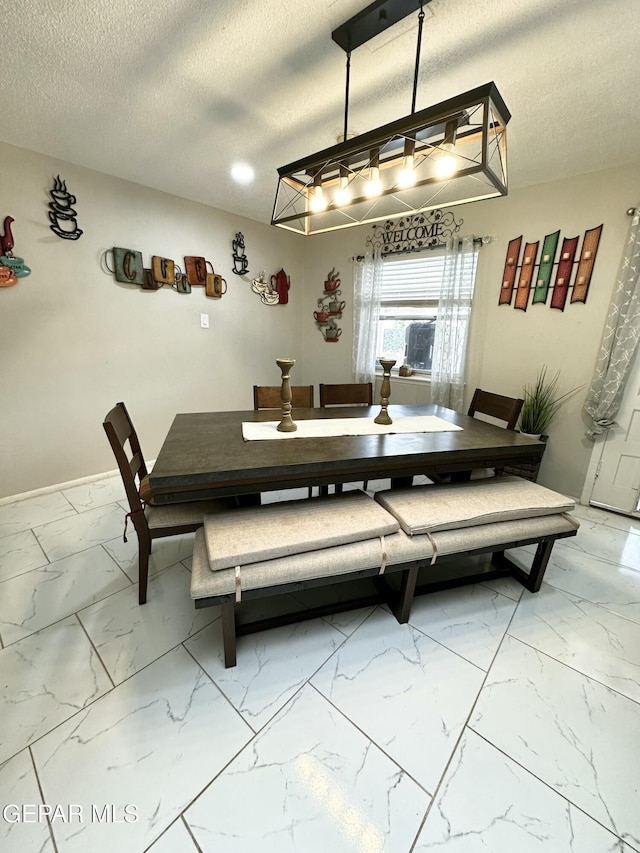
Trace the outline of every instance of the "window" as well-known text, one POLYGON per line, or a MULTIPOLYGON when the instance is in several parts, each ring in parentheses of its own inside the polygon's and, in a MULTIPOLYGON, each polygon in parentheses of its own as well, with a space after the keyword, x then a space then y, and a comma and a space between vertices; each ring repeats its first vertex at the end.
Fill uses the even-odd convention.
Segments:
POLYGON ((396 359, 396 365, 408 364, 417 372, 430 372, 432 367, 433 349, 438 302, 444 274, 445 250, 432 250, 420 256, 398 260, 385 259, 383 267, 377 349, 387 357, 396 359))

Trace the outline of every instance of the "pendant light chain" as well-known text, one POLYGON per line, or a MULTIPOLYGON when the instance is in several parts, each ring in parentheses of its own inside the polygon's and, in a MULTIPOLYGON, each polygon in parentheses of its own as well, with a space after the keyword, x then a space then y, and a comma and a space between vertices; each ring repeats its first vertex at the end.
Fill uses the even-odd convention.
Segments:
POLYGON ((425 15, 422 1, 420 4, 420 12, 418 18, 419 23, 418 30, 416 55, 414 75, 413 92, 411 111, 411 114, 415 113, 417 90, 420 57, 423 25, 425 15))
POLYGON ((346 57, 346 76, 345 99, 344 129, 343 136, 343 142, 347 140, 348 120, 349 97, 350 75, 351 52, 347 52, 346 57))

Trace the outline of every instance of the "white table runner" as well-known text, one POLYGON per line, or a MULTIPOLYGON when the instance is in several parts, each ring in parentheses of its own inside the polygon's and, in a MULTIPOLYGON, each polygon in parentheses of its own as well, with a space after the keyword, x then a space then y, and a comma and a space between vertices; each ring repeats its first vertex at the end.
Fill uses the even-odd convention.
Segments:
POLYGON ((295 412, 293 417, 298 429, 294 432, 283 432, 276 430, 280 421, 256 422, 242 422, 243 437, 245 441, 258 440, 350 436, 459 431, 461 427, 436 416, 406 416, 394 417, 391 425, 376 424, 373 418, 332 418, 295 421, 295 412))

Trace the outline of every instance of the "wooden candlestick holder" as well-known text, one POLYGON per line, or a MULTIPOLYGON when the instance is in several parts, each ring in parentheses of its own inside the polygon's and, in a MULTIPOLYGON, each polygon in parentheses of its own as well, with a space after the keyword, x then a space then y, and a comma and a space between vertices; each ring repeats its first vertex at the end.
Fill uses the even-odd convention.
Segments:
POLYGON ((293 432, 297 430, 297 426, 293 421, 291 415, 292 405, 291 407, 292 395, 289 379, 290 379, 290 370, 295 363, 295 359, 287 358, 277 358, 276 362, 281 371, 282 377, 281 395, 282 407, 282 411, 281 420, 277 427, 277 431, 289 432, 293 432))
POLYGON ((390 376, 392 367, 396 364, 396 360, 380 358, 379 360, 383 370, 383 377, 381 387, 381 408, 380 412, 374 420, 375 423, 386 425, 394 423, 388 413, 388 409, 390 394, 390 376))

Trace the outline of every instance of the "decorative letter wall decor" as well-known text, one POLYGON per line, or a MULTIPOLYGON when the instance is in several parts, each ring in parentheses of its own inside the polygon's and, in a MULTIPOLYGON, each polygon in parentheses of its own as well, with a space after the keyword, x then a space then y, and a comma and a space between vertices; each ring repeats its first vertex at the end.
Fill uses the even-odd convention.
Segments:
POLYGON ((76 240, 84 233, 78 226, 76 218, 77 214, 73 207, 77 200, 75 196, 68 192, 66 182, 58 175, 55 180, 53 188, 50 192, 53 201, 49 203, 49 218, 51 223, 50 228, 59 237, 70 240, 76 240))
POLYGON ((415 214, 396 220, 388 220, 381 224, 372 225, 373 233, 366 240, 366 246, 373 250, 379 250, 383 256, 413 251, 444 244, 460 230, 464 220, 456 221, 453 212, 436 209, 423 213, 415 214))
POLYGON ((572 288, 570 303, 585 303, 587 296, 603 226, 585 231, 581 250, 576 261, 579 237, 563 238, 560 254, 556 262, 556 252, 560 237, 560 230, 545 236, 539 262, 535 263, 539 242, 526 243, 521 263, 519 259, 522 236, 509 240, 498 305, 511 304, 514 289, 516 293, 514 307, 526 311, 534 281, 532 304, 546 304, 550 289, 552 293, 550 307, 563 311, 570 288, 572 288), (554 284, 550 285, 554 266, 556 270, 554 284), (517 286, 515 286, 516 274, 520 270, 517 286), (576 265, 575 278, 572 285, 571 280, 576 265))
POLYGON ((144 280, 143 261, 141 252, 124 248, 113 247, 114 273, 116 280, 123 283, 142 285, 144 280))

